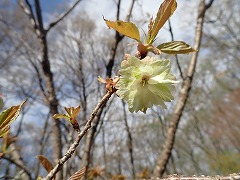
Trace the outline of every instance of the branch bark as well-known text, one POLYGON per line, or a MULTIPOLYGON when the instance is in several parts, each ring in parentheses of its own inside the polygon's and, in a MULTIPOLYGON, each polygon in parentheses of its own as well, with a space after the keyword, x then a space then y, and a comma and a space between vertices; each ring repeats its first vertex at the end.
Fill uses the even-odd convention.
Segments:
MULTIPOLYGON (((181 67, 179 61, 178 55, 176 53, 175 57, 177 66, 179 70, 180 76, 183 80, 184 79, 181 67)), ((168 21, 170 36, 171 34, 171 40, 174 41, 174 37, 173 33, 170 18, 168 21)))
POLYGON ((72 145, 70 147, 63 157, 60 159, 59 160, 57 164, 54 168, 44 179, 45 180, 49 180, 53 178, 56 174, 62 167, 67 160, 70 159, 73 154, 76 150, 76 149, 79 144, 79 143, 84 136, 87 132, 92 126, 92 123, 94 119, 99 111, 100 110, 104 107, 111 96, 114 92, 107 92, 107 93, 98 104, 94 110, 92 112, 90 117, 84 127, 82 131, 78 133, 78 135, 76 139, 72 145))
POLYGON ((127 116, 125 107, 125 103, 122 99, 123 111, 124 116, 123 117, 126 130, 128 139, 127 140, 127 145, 130 157, 130 161, 131 165, 132 175, 133 179, 135 179, 135 168, 134 164, 133 149, 133 143, 132 134, 129 126, 127 120, 127 116))
POLYGON ((23 10, 24 12, 28 17, 29 18, 35 32, 38 38, 39 36, 40 38, 40 33, 38 25, 35 19, 34 13, 33 12, 32 7, 28 1, 26 0, 26 5, 27 3, 28 7, 24 4, 23 0, 18 0, 18 2, 20 6, 23 10))
POLYGON ((165 171, 172 151, 175 139, 175 137, 178 126, 180 120, 186 104, 191 89, 192 81, 194 76, 197 60, 200 47, 201 43, 202 32, 205 14, 206 10, 212 5, 213 1, 213 0, 209 4, 205 5, 205 0, 201 0, 201 1, 198 7, 198 11, 197 24, 195 32, 195 43, 194 48, 198 50, 197 52, 193 53, 188 67, 187 77, 184 79, 180 90, 179 97, 178 101, 172 116, 171 122, 168 128, 167 133, 166 139, 163 146, 163 149, 159 157, 158 157, 156 165, 154 169, 153 174, 155 177, 161 177, 165 171))
POLYGON ((23 170, 24 174, 23 173, 22 177, 28 180, 32 180, 33 179, 31 173, 25 165, 24 165, 25 163, 23 162, 21 157, 16 149, 15 145, 13 144, 11 144, 9 148, 9 153, 10 151, 9 157, 5 156, 3 156, 3 159, 5 159, 14 164, 18 167, 23 170))

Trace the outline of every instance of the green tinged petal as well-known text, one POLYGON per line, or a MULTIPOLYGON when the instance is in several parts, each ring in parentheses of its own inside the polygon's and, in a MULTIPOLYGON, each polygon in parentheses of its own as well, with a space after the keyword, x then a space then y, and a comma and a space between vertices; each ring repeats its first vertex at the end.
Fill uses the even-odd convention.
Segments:
POLYGON ((141 111, 145 113, 147 109, 152 107, 154 105, 159 105, 166 109, 165 102, 171 102, 174 98, 171 93, 174 89, 173 84, 180 82, 176 81, 174 75, 170 73, 170 69, 171 65, 169 60, 160 60, 153 58, 147 57, 141 60, 135 57, 130 57, 126 60, 121 63, 121 68, 119 72, 121 76, 119 81, 117 85, 118 89, 117 93, 121 99, 123 99, 127 101, 130 112, 136 112, 141 111))

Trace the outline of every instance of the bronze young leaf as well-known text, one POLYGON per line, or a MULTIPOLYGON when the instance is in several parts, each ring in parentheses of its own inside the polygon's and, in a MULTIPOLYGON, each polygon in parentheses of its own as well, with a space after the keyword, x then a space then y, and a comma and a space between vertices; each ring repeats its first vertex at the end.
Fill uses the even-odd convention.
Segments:
POLYGON ((39 156, 35 156, 37 157, 39 161, 46 170, 48 173, 53 169, 53 165, 52 164, 46 157, 42 155, 37 155, 39 156))
POLYGON ((149 30, 148 31, 147 44, 152 44, 159 31, 163 26, 165 23, 170 17, 173 14, 177 7, 177 3, 176 0, 165 0, 161 5, 159 9, 156 17, 154 21, 151 20, 149 26, 148 25, 149 30))
POLYGON ((66 114, 56 114, 52 117, 56 119, 61 118, 67 119, 72 125, 74 129, 78 132, 80 131, 80 129, 79 125, 77 121, 77 117, 80 111, 80 106, 76 106, 78 107, 69 107, 71 108, 64 107, 64 108, 66 112, 66 114))
POLYGON ((81 179, 86 172, 86 167, 84 167, 82 168, 71 176, 68 180, 77 180, 81 179))

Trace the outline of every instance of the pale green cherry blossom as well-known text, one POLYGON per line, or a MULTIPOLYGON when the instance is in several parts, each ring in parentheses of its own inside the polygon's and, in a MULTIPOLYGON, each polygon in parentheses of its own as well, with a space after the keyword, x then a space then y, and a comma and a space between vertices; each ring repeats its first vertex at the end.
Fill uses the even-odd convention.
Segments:
POLYGON ((129 57, 121 63, 121 68, 119 72, 120 74, 120 79, 117 84, 117 93, 120 98, 127 101, 130 112, 136 112, 141 111, 145 113, 147 109, 152 107, 154 105, 160 105, 164 108, 166 108, 165 102, 171 102, 174 98, 171 93, 174 89, 174 84, 180 82, 176 80, 174 75, 170 73, 171 66, 170 61, 165 59, 163 60, 159 60, 153 57, 148 57, 148 56, 141 60, 135 57, 129 57))

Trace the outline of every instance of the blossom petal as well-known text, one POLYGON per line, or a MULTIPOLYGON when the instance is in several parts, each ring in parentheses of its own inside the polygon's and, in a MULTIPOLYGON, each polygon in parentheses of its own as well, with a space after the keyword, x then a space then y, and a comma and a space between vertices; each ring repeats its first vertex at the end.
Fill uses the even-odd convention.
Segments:
POLYGON ((170 73, 170 69, 171 65, 169 60, 159 60, 155 58, 151 58, 147 56, 147 57, 142 60, 135 57, 129 57, 121 63, 121 68, 119 72, 120 74, 120 79, 117 83, 117 89, 118 87, 117 93, 121 99, 123 99, 127 101, 130 112, 136 112, 141 111, 145 113, 147 109, 152 107, 154 105, 159 105, 166 109, 165 102, 171 102, 174 98, 171 93, 174 89, 173 84, 178 83, 174 75, 170 73))

